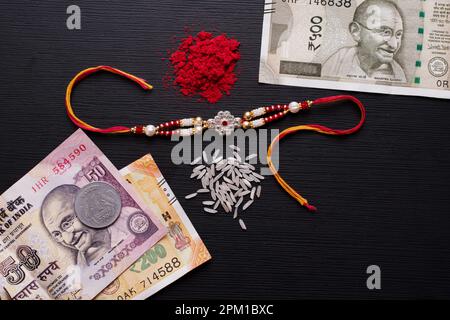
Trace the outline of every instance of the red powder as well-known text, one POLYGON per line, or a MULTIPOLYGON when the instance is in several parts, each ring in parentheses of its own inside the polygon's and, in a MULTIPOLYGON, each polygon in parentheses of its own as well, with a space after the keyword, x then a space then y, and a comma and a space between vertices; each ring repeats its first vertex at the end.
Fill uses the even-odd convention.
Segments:
POLYGON ((201 99, 206 100, 211 103, 215 103, 221 99, 224 94, 230 95, 230 91, 237 80, 236 74, 234 73, 237 61, 240 59, 239 47, 240 43, 237 40, 229 38, 224 34, 215 37, 209 32, 201 31, 195 36, 189 36, 183 39, 177 50, 171 54, 169 59, 173 67, 174 73, 174 85, 179 87, 182 94, 186 96, 194 96, 199 95, 201 99))

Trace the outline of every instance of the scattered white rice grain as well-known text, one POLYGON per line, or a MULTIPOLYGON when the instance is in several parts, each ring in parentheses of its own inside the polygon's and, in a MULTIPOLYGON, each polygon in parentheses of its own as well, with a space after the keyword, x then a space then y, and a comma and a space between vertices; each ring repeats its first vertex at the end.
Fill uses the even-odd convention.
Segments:
POLYGON ((251 173, 257 178, 261 180, 264 180, 265 179, 264 176, 261 175, 255 172, 251 173))
POLYGON ((248 187, 244 182, 244 180, 240 180, 239 182, 243 189, 246 190, 248 189, 248 187))
POLYGON ((193 193, 188 195, 184 198, 187 199, 191 199, 197 196, 197 193, 193 193))
POLYGON ((254 171, 255 169, 256 168, 252 165, 248 163, 245 163, 246 167, 254 171))
POLYGON ((226 172, 222 172, 216 176, 213 180, 214 183, 218 181, 224 174, 226 172))
POLYGON ((227 214, 229 211, 228 206, 225 204, 226 203, 222 201, 221 204, 222 207, 225 211, 227 214))
POLYGON ((193 169, 193 172, 197 172, 205 168, 205 165, 200 165, 196 167, 193 169))
POLYGON ((206 173, 206 169, 205 171, 201 171, 199 175, 197 177, 198 180, 202 178, 206 173))
POLYGON ((210 213, 217 213, 217 210, 209 208, 204 208, 204 211, 210 213))
POLYGON ((195 165, 199 163, 201 161, 202 157, 199 157, 195 159, 191 162, 191 165, 195 165))
POLYGON ((235 202, 236 204, 236 199, 233 193, 230 193, 230 196, 234 204, 235 202))
POLYGON ((251 206, 254 200, 251 200, 247 202, 246 201, 245 205, 244 205, 242 210, 244 211, 250 206, 251 206))
POLYGON ((223 157, 218 157, 220 158, 214 158, 213 161, 214 164, 218 164, 219 162, 223 160, 223 157))
POLYGON ((219 156, 220 150, 221 149, 216 149, 216 151, 214 153, 212 158, 214 159, 217 158, 218 154, 219 156))
MULTIPOLYGON (((194 165, 199 164, 193 169, 191 178, 201 179, 202 189, 197 190, 197 192, 187 196, 186 199, 190 199, 201 193, 210 193, 211 199, 202 202, 204 211, 211 213, 217 213, 220 205, 226 213, 232 213, 234 219, 237 219, 239 212, 243 212, 251 206, 256 198, 259 198, 261 194, 261 188, 260 181, 265 178, 254 170, 256 167, 247 162, 257 157, 257 154, 251 154, 244 158, 240 153, 240 148, 234 145, 230 145, 234 155, 225 159, 220 155, 220 149, 216 149, 210 162, 205 151, 203 151, 202 156, 195 159, 191 164, 194 165), (202 158, 205 163, 201 164, 202 158)), ((238 219, 243 230, 247 229, 242 219, 238 219)))
POLYGON ((254 181, 255 178, 246 174, 243 174, 243 178, 250 182, 253 181, 254 181))
POLYGON ((236 151, 240 152, 242 150, 240 148, 234 145, 229 145, 230 148, 236 151))
POLYGON ((232 183, 230 184, 234 183, 232 180, 226 177, 224 177, 224 181, 228 182, 226 183, 232 183))
POLYGON ((239 162, 243 161, 242 160, 241 156, 236 152, 233 152, 233 156, 234 155, 236 160, 239 162))
POLYGON ((196 177, 199 173, 200 172, 193 172, 190 177, 192 179, 196 177))
POLYGON ((253 187, 251 191, 250 197, 253 201, 254 199, 255 194, 256 190, 256 187, 253 187))
POLYGON ((240 207, 239 206, 243 201, 243 196, 241 196, 237 202, 236 205, 236 207, 240 207))
POLYGON ((251 183, 246 179, 245 178, 241 180, 241 182, 242 180, 244 184, 246 184, 250 189, 252 187, 251 183))
POLYGON ((250 194, 250 191, 249 190, 245 190, 241 192, 240 195, 242 197, 248 194, 250 194))

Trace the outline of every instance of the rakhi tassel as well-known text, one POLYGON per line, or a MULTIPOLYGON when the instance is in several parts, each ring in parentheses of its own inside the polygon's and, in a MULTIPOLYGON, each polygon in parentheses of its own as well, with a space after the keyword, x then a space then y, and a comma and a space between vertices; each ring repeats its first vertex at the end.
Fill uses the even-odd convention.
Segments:
POLYGON ((288 135, 300 131, 312 131, 328 135, 348 135, 356 132, 361 128, 365 121, 366 115, 365 109, 362 103, 356 98, 352 96, 340 95, 342 96, 335 96, 317 99, 311 103, 317 105, 325 104, 342 101, 352 101, 357 105, 361 113, 361 117, 359 122, 355 127, 344 130, 337 130, 316 124, 305 125, 301 125, 289 128, 283 131, 277 136, 274 139, 268 149, 267 158, 269 167, 275 178, 284 190, 300 203, 303 206, 312 212, 316 212, 317 208, 309 204, 308 200, 303 197, 283 179, 275 168, 271 158, 272 156, 272 150, 275 144, 288 135))

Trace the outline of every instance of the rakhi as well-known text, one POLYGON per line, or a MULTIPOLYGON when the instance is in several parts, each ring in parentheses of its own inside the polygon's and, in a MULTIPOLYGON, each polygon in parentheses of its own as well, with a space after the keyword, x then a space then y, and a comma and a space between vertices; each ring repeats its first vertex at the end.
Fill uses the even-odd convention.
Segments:
POLYGON ((314 105, 322 105, 344 101, 351 101, 359 108, 361 115, 359 123, 352 128, 344 130, 338 130, 317 124, 301 125, 286 129, 276 136, 269 147, 267 157, 269 167, 277 181, 294 199, 311 211, 317 211, 316 207, 309 204, 307 200, 298 193, 280 176, 271 159, 273 146, 286 136, 299 131, 312 131, 328 135, 349 135, 359 130, 365 122, 366 113, 363 104, 355 97, 348 95, 333 96, 300 102, 292 102, 288 104, 279 104, 261 107, 245 112, 242 117, 235 117, 228 111, 220 111, 214 118, 205 120, 200 117, 187 118, 165 122, 158 125, 136 125, 132 127, 118 126, 107 128, 97 128, 83 121, 76 116, 71 104, 71 96, 74 86, 80 81, 91 74, 101 71, 107 71, 127 78, 137 83, 145 90, 152 90, 153 86, 149 84, 144 80, 133 75, 109 66, 98 66, 83 70, 71 80, 67 88, 65 101, 67 114, 74 124, 83 129, 88 131, 107 134, 120 134, 127 133, 140 135, 169 137, 174 135, 185 136, 200 134, 207 129, 213 129, 222 135, 229 135, 236 129, 240 128, 244 129, 259 128, 267 124, 284 117, 290 113, 295 114, 309 109, 314 105))

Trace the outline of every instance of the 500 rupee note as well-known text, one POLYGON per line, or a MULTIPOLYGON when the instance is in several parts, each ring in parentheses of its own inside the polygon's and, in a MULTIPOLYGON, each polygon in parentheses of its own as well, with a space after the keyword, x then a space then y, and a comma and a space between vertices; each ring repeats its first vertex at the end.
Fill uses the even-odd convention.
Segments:
POLYGON ((450 54, 450 0, 425 1, 421 0, 300 0, 270 1, 266 0, 264 19, 259 80, 264 83, 357 91, 450 98, 450 74, 449 70, 450 54))

